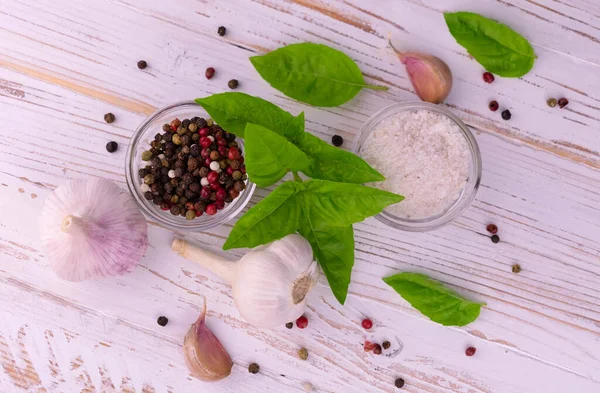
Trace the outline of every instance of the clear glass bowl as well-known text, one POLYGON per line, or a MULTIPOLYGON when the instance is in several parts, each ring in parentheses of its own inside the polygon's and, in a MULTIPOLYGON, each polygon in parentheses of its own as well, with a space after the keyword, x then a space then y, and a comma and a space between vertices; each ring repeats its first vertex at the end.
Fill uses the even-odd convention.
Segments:
POLYGON ((417 219, 408 219, 395 216, 385 210, 375 217, 380 221, 392 227, 406 231, 419 232, 429 231, 443 227, 457 218, 470 206, 476 195, 480 184, 482 169, 482 162, 479 147, 472 133, 462 121, 449 110, 441 106, 423 102, 410 102, 393 104, 379 111, 363 124, 353 144, 353 152, 361 157, 361 148, 371 133, 384 119, 402 112, 421 110, 428 110, 448 117, 458 125, 469 147, 471 156, 468 181, 457 199, 441 213, 430 217, 417 219))
MULTIPOLYGON (((231 220, 244 208, 249 201, 255 189, 255 184, 246 180, 246 189, 234 200, 212 216, 205 214, 192 220, 188 220, 181 216, 174 216, 168 211, 163 211, 151 201, 145 199, 140 188, 142 181, 139 177, 138 172, 141 167, 148 164, 140 159, 142 152, 150 148, 149 142, 153 140, 156 133, 161 132, 163 124, 170 123, 174 118, 184 119, 196 116, 206 118, 210 117, 202 107, 193 101, 183 101, 160 109, 148 117, 136 130, 129 145, 126 156, 126 178, 128 187, 135 201, 146 216, 160 225, 171 229, 180 230, 200 231, 215 227, 231 220)), ((244 151, 243 141, 238 136, 237 141, 242 152, 244 151)))

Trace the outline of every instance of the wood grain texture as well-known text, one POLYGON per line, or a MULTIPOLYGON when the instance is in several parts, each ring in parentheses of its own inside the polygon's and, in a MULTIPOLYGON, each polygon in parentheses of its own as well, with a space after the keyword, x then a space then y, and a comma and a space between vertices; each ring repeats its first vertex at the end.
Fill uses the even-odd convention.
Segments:
MULTIPOLYGON (((126 0, 77 1, 5 0, 0 5, 0 219, 0 387, 2 392, 181 392, 197 390, 232 392, 302 391, 301 382, 309 381, 322 392, 394 392, 393 379, 402 375, 410 392, 600 392, 600 243, 597 235, 600 224, 600 78, 600 6, 591 0, 446 1, 268 0, 141 2, 126 0), (430 52, 449 62, 456 82, 447 104, 475 130, 484 163, 483 181, 474 205, 453 225, 425 235, 391 230, 372 218, 356 226, 356 263, 347 306, 338 306, 324 279, 309 301, 310 329, 260 330, 247 325, 235 310, 228 286, 196 265, 172 255, 168 247, 173 234, 151 224, 149 251, 133 274, 81 284, 65 283, 52 274, 40 250, 37 222, 45 197, 66 179, 92 176, 108 178, 124 186, 125 149, 137 125, 154 109, 173 102, 225 91, 228 79, 240 79, 240 90, 268 99, 293 113, 306 112, 308 130, 325 139, 340 133, 349 147, 360 125, 379 109, 393 102, 416 99, 401 63, 386 45, 388 31, 399 47, 430 52), (369 82, 389 84, 389 92, 362 91, 354 100, 338 108, 315 108, 292 101, 269 87, 252 68, 247 58, 291 42, 314 41, 339 48, 356 60, 369 82), (539 57, 532 72, 520 79, 498 79, 492 86, 481 81, 481 69, 446 32, 442 11, 472 10, 511 24, 531 41, 539 57), (421 316, 381 281, 381 277, 403 270, 424 272, 446 283, 464 295, 488 303, 477 322, 460 329, 437 326, 421 316), (181 358, 181 342, 204 297, 209 300, 209 325, 223 341, 235 362, 232 377, 220 383, 207 385, 190 377, 181 358), (391 339, 404 350, 390 358, 364 354, 361 344, 366 338, 391 339), (514 113, 509 123, 486 109, 488 100, 495 99, 514 113), (546 97, 565 95, 571 102, 564 110, 547 108, 546 97), (491 244, 484 229, 490 221, 500 226, 501 244, 491 244), (364 314, 374 319, 376 330, 368 335, 359 326, 364 314), (294 355, 301 345, 309 349, 309 362, 302 362, 294 355), (260 375, 248 375, 246 366, 255 361, 262 365, 260 375), (121 144, 118 152, 111 155, 103 147, 111 139, 121 144), (216 67, 217 75, 208 82, 203 75, 207 66, 216 67), (154 322, 159 315, 167 315, 171 322, 163 329, 154 322), (102 120, 105 112, 114 112, 118 121, 108 125, 102 120), (474 358, 463 356, 468 344, 479 348, 474 358), (225 38, 215 33, 221 23, 229 29, 225 38), (149 62, 146 71, 136 69, 140 58, 149 62), (518 276, 510 271, 515 262, 524 268, 518 276)), ((222 245, 231 227, 230 223, 206 232, 185 235, 216 249, 222 245)), ((256 203, 270 191, 258 189, 251 203, 256 203)))

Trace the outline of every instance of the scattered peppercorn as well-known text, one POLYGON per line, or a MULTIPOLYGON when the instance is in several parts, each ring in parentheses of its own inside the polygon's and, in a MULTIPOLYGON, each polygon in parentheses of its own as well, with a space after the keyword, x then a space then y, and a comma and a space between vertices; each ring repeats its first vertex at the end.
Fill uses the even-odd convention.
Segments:
POLYGON ((515 273, 520 273, 521 271, 522 270, 520 265, 518 264, 514 264, 512 267, 512 272, 515 273))
POLYGON ((139 60, 141 61, 138 61, 137 66, 139 69, 145 69, 147 66, 147 62, 143 60, 139 60))
POLYGON ((476 348, 474 347, 468 347, 465 352, 466 356, 470 356, 469 357, 474 355, 476 351, 476 348))
POLYGON ((557 100, 555 98, 551 98, 547 100, 547 104, 548 106, 553 108, 557 106, 557 100))
POLYGON ((561 109, 568 105, 569 101, 565 98, 563 97, 558 100, 558 105, 561 109))
POLYGON ((303 329, 307 327, 308 325, 308 321, 307 317, 303 315, 304 316, 300 316, 296 321, 296 324, 298 328, 303 329))
POLYGON ((376 355, 381 355, 382 353, 382 349, 381 345, 377 344, 375 344, 375 348, 373 349, 373 353, 376 355))
POLYGON ((286 325, 285 325, 287 329, 292 329, 294 324, 292 323, 294 322, 288 322, 290 323, 286 323, 286 325))
POLYGON ((496 234, 498 231, 498 227, 494 224, 488 224, 486 228, 487 231, 493 234, 496 234))
POLYGON ((306 348, 301 348, 298 352, 298 354, 299 358, 303 360, 307 360, 308 358, 308 352, 306 348))
POLYGON ((219 28, 218 26, 218 35, 220 36, 224 36, 226 33, 226 28, 224 26, 220 26, 219 28))
POLYGON ((248 368, 249 373, 253 374, 257 374, 260 370, 260 366, 256 363, 251 363, 248 368))
POLYGON ((228 83, 228 87, 231 89, 235 89, 237 88, 239 83, 238 80, 234 79, 231 79, 228 83))
POLYGON ((160 316, 157 320, 158 325, 165 327, 168 323, 168 318, 164 316, 160 316))
POLYGON ((362 327, 367 330, 371 329, 373 327, 373 323, 370 319, 366 318, 362 320, 362 327))
POLYGON ((384 341, 382 344, 383 349, 386 350, 390 348, 391 347, 391 343, 388 341, 384 341))
POLYGON ((498 110, 499 109, 499 105, 497 101, 494 100, 490 102, 488 106, 490 110, 494 112, 498 110))
POLYGON ((118 147, 118 143, 114 141, 111 141, 106 144, 106 149, 109 153, 113 153, 113 152, 117 151, 118 147))
POLYGON ((504 120, 510 120, 512 116, 510 111, 508 110, 504 110, 501 115, 504 120))
POLYGON ((334 135, 332 138, 332 144, 337 147, 343 146, 342 145, 344 141, 342 136, 338 135, 334 135))
POLYGON ((207 79, 211 79, 214 75, 215 73, 215 69, 212 67, 208 67, 205 72, 205 76, 207 79))
POLYGON ((377 344, 375 343, 373 343, 367 340, 364 344, 364 350, 365 352, 369 352, 375 348, 377 344))
POLYGON ((483 79, 486 83, 490 84, 494 82, 495 78, 493 74, 489 72, 485 72, 483 75, 483 79))
POLYGON ((104 115, 104 119, 106 123, 113 123, 115 120, 115 115, 112 113, 107 113, 104 115))
POLYGON ((400 378, 397 378, 395 381, 395 385, 397 388, 401 388, 403 387, 405 383, 404 379, 400 378))
POLYGON ((301 384, 306 392, 310 392, 314 390, 313 385, 309 382, 306 381, 301 384))
POLYGON ((491 241, 494 243, 498 243, 500 240, 499 236, 495 234, 496 235, 491 236, 491 241))

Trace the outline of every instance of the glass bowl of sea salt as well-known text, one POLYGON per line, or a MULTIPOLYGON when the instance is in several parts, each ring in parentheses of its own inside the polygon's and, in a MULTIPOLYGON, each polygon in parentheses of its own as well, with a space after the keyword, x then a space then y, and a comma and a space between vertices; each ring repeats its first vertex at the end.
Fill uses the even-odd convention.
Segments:
POLYGON ((410 102, 393 104, 381 110, 371 117, 361 128, 354 142, 353 151, 386 177, 385 181, 368 184, 370 186, 402 195, 406 198, 401 202, 388 207, 375 218, 392 227, 407 231, 420 232, 435 230, 450 223, 461 215, 470 205, 474 199, 480 184, 482 169, 480 150, 474 136, 466 125, 451 112, 442 106, 421 102, 410 102))

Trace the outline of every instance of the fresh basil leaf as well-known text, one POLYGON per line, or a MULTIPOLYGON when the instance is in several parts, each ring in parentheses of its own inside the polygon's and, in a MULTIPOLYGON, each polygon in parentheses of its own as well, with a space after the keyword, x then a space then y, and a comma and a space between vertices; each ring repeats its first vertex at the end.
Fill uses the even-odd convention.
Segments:
POLYGON ((251 248, 274 241, 297 231, 300 226, 301 208, 301 197, 299 193, 304 188, 302 183, 290 181, 284 182, 259 203, 253 207, 236 223, 223 247, 224 251, 234 248, 247 247, 251 248))
POLYGON ((309 163, 308 157, 292 143, 282 136, 260 125, 248 123, 245 130, 245 144, 246 166, 249 179, 260 187, 267 187, 273 184, 279 180, 289 171, 300 171, 307 167, 309 163))
POLYGON ((331 107, 340 105, 352 99, 363 87, 380 90, 387 90, 387 87, 367 85, 356 63, 344 53, 324 45, 312 43, 300 43, 285 46, 261 56, 254 56, 249 59, 255 68, 264 79, 274 87, 293 99, 316 106, 331 107))
POLYGON ((464 326, 476 320, 480 313, 481 306, 485 306, 485 303, 479 303, 464 299, 457 293, 447 288, 439 282, 430 278, 424 274, 416 273, 405 272, 382 279, 384 282, 390 286, 414 307, 433 321, 446 326, 464 326))
POLYGON ((252 123, 264 126, 278 134, 284 135, 287 127, 295 119, 292 115, 266 100, 242 93, 227 92, 213 95, 203 98, 199 98, 194 101, 199 104, 206 110, 215 122, 228 132, 244 137, 244 133, 247 123, 252 123))
POLYGON ((298 116, 294 117, 286 127, 284 132, 284 136, 294 143, 302 138, 305 130, 305 116, 303 111, 298 116))
POLYGON ((297 146, 309 156, 310 164, 308 168, 301 172, 313 178, 342 182, 362 184, 368 182, 373 182, 385 180, 385 177, 378 172, 363 160, 354 154, 330 145, 311 134, 306 132, 296 141, 297 146))
POLYGON ((370 187, 354 184, 333 182, 324 180, 310 180, 305 183, 304 199, 311 205, 311 213, 330 226, 336 226, 345 227, 364 220, 368 217, 378 214, 387 206, 402 201, 405 197, 385 191, 370 187))
POLYGON ((354 236, 352 226, 344 227, 334 227, 326 225, 315 216, 310 214, 310 206, 304 213, 299 233, 307 239, 311 244, 315 256, 327 278, 332 291, 337 300, 344 305, 347 295, 348 289, 351 279, 351 274, 354 263, 354 236))
POLYGON ((466 48, 469 53, 488 71, 503 77, 519 77, 525 75, 532 69, 536 56, 532 47, 526 39, 506 25, 474 13, 466 12, 444 13, 445 19, 450 32, 459 44, 466 48))

